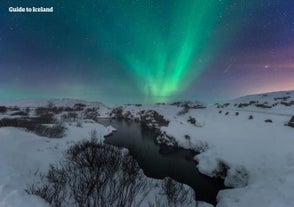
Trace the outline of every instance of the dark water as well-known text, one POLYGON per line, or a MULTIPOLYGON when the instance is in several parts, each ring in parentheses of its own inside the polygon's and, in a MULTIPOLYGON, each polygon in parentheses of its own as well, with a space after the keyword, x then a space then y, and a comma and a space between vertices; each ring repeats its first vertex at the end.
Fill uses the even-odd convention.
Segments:
POLYGON ((135 158, 143 170, 145 175, 152 178, 162 179, 167 176, 168 176, 179 182, 184 183, 192 187, 195 191, 197 200, 204 201, 216 205, 216 196, 219 190, 224 188, 222 180, 213 179, 201 174, 197 171, 195 161, 186 158, 188 157, 193 158, 193 153, 188 150, 180 150, 176 152, 164 155, 159 153, 160 146, 155 142, 156 135, 154 131, 143 129, 138 123, 131 121, 122 121, 107 119, 103 119, 98 122, 105 125, 111 125, 117 129, 118 131, 111 136, 106 138, 105 142, 116 146, 128 148, 133 157, 135 158))

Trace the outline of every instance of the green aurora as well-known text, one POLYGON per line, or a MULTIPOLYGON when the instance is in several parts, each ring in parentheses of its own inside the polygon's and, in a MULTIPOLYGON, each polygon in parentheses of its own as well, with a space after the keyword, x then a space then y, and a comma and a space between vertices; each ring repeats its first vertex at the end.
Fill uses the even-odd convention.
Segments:
POLYGON ((212 34, 217 23, 222 7, 211 4, 211 1, 205 1, 191 1, 183 3, 181 6, 175 6, 174 14, 169 26, 169 35, 159 29, 151 27, 156 24, 151 22, 147 23, 143 22, 137 23, 133 31, 137 38, 133 40, 135 45, 138 45, 139 51, 145 51, 142 53, 135 53, 131 51, 126 52, 122 55, 126 61, 140 88, 147 98, 155 99, 163 101, 169 97, 183 91, 190 83, 193 79, 198 77, 217 49, 218 48, 208 48, 212 34), (152 26, 149 28, 145 25, 152 26))
MULTIPOLYGON (((132 75, 140 90, 149 101, 167 101, 169 97, 179 94, 188 87, 190 83, 198 77, 218 49, 216 44, 212 46, 210 40, 217 25, 225 4, 202 0, 191 0, 180 3, 174 3, 168 6, 169 11, 168 14, 164 13, 163 4, 156 8, 152 3, 140 2, 126 8, 120 7, 120 11, 115 14, 123 14, 117 18, 129 28, 123 32, 121 36, 117 36, 117 34, 107 34, 111 37, 110 41, 115 42, 118 38, 120 42, 124 42, 127 44, 118 44, 117 51, 119 57, 124 64, 127 71, 132 75)), ((167 9, 165 4, 165 10, 167 9)))
POLYGON ((144 94, 145 102, 164 101, 168 101, 170 97, 175 96, 185 90, 202 72, 221 46, 221 41, 213 45, 211 42, 216 28, 222 16, 222 13, 230 1, 223 2, 219 1, 193 0, 187 0, 185 1, 169 1, 170 5, 156 4, 152 1, 137 1, 137 3, 112 5, 111 11, 115 13, 115 18, 110 18, 105 22, 99 20, 97 30, 104 28, 104 40, 110 43, 111 52, 115 53, 127 72, 132 76, 136 83, 141 94, 144 94))
POLYGON ((210 101, 264 91, 293 89, 293 72, 291 68, 293 64, 293 1, 288 0, 282 2, 271 0, 249 1, 215 0, 86 0, 83 1, 59 0, 42 1, 36 0, 0 1, 0 71, 0 95, 2 100, 9 100, 25 98, 73 98, 91 100, 99 100, 108 104, 125 103, 144 103, 167 102, 182 100, 201 100, 210 101), (10 13, 7 9, 11 6, 33 7, 32 6, 54 7, 54 13, 10 13))

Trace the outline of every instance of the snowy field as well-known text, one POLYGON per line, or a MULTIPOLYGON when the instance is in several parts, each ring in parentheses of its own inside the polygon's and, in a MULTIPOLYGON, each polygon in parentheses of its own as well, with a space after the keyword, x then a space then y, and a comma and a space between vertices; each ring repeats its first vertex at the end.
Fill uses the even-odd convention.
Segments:
MULTIPOLYGON (((87 106, 79 112, 74 122, 65 122, 66 131, 64 137, 52 139, 39 136, 24 129, 12 127, 0 127, 0 206, 46 206, 47 204, 38 197, 29 195, 24 192, 24 188, 36 178, 36 174, 47 170, 49 165, 61 159, 64 150, 74 143, 89 136, 89 132, 95 129, 98 133, 101 140, 115 129, 111 127, 106 127, 94 122, 97 117, 114 117, 121 116, 125 118, 140 121, 144 120, 150 127, 156 127, 162 132, 158 140, 167 144, 174 145, 200 152, 195 158, 198 162, 197 167, 201 173, 211 176, 220 176, 224 178, 225 185, 233 188, 220 191, 217 198, 219 207, 294 207, 294 128, 286 125, 294 114, 294 91, 249 96, 222 103, 210 105, 203 107, 198 103, 186 103, 143 105, 125 105, 121 107, 113 108, 106 107, 100 103, 81 102, 87 106), (160 114, 167 123, 161 121, 160 114), (86 108, 91 108, 86 114, 86 108), (154 115, 153 111, 159 113, 154 115)), ((22 110, 48 105, 48 101, 21 101, 12 103, 0 103, 0 105, 13 106, 17 105, 22 110)), ((51 100, 50 105, 61 107, 73 107, 74 100, 65 99, 61 100, 51 100)), ((22 117, 11 111, 0 113, 0 119, 12 117, 22 117)), ((34 110, 30 110, 28 116, 34 116, 34 110)), ((62 118, 62 113, 56 116, 62 118)), ((201 206, 207 205, 201 202, 201 206)))

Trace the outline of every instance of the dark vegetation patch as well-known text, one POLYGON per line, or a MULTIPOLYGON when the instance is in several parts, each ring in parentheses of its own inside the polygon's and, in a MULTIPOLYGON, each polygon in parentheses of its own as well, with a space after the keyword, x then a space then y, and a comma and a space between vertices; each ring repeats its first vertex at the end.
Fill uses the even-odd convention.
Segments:
POLYGON ((239 187, 243 187, 247 185, 248 183, 249 177, 249 173, 245 168, 241 166, 237 166, 236 168, 231 168, 227 163, 222 160, 218 160, 218 164, 216 168, 213 173, 214 176, 220 178, 225 179, 225 185, 228 187, 234 187, 232 188, 239 187))
POLYGON ((174 102, 169 105, 173 105, 179 107, 187 107, 191 109, 204 109, 207 107, 202 104, 198 102, 197 103, 189 101, 176 101, 178 102, 174 102))
MULTIPOLYGON (((140 121, 140 118, 134 118, 133 114, 129 111, 124 112, 123 108, 124 107, 120 106, 115 108, 110 112, 110 116, 115 119, 122 120, 134 120, 138 122, 140 121)), ((142 114, 141 112, 145 112, 144 110, 140 112, 142 114)))
POLYGON ((176 102, 171 105, 176 105, 178 107, 182 107, 182 109, 176 114, 179 115, 183 115, 188 113, 190 109, 204 109, 207 107, 199 103, 185 102, 176 102))
POLYGON ((249 103, 240 103, 238 104, 238 108, 241 108, 253 105, 258 104, 258 101, 249 101, 249 103))
POLYGON ((76 103, 75 105, 74 103, 73 109, 76 111, 81 111, 85 109, 86 105, 81 103, 76 103))
POLYGON ((77 103, 72 107, 60 107, 54 106, 54 104, 49 102, 47 107, 38 107, 35 109, 35 113, 37 116, 41 116, 42 115, 51 113, 55 114, 59 114, 63 112, 72 112, 83 111, 85 109, 86 105, 81 103, 77 103))
POLYGON ((141 122, 142 125, 146 126, 151 129, 158 129, 162 126, 168 126, 169 122, 168 120, 164 119, 164 117, 160 114, 157 112, 153 110, 147 110, 149 111, 144 111, 144 112, 140 114, 140 118, 141 122))
MULTIPOLYGON (((160 150, 158 151, 162 154, 168 154, 173 153, 178 151, 179 149, 178 143, 177 143, 175 138, 166 134, 166 132, 161 132, 157 137, 156 139, 159 144, 160 150)), ((190 136, 188 139, 188 137, 185 139, 190 140, 190 136)), ((188 134, 187 136, 189 136, 188 134)))
POLYGON ((163 102, 160 102, 156 103, 156 105, 165 105, 167 104, 163 102))
POLYGON ((185 105, 181 107, 183 108, 176 114, 179 115, 183 115, 188 113, 190 109, 190 106, 189 108, 188 104, 185 105))
POLYGON ((280 104, 284 105, 285 106, 294 106, 294 101, 289 101, 291 102, 281 102, 280 104))
POLYGON ((283 97, 278 97, 274 98, 275 101, 279 100, 286 101, 290 98, 292 97, 288 96, 285 96, 283 97))
POLYGON ((185 190, 183 184, 175 182, 174 180, 169 177, 168 177, 164 179, 162 185, 163 191, 165 194, 167 198, 168 204, 170 206, 175 206, 175 204, 182 203, 183 203, 187 200, 188 190, 185 190))
POLYGON ((96 121, 97 121, 100 115, 100 113, 98 111, 99 108, 88 108, 84 111, 84 115, 83 113, 85 119, 90 119, 96 121))
POLYGON ((238 108, 248 107, 249 106, 254 105, 255 107, 262 108, 271 108, 276 105, 270 105, 268 102, 260 103, 257 101, 251 101, 248 103, 240 103, 238 104, 238 108))
POLYGON ((213 173, 213 174, 215 177, 219 177, 223 179, 227 176, 227 173, 230 167, 228 167, 230 166, 223 161, 221 160, 218 161, 218 165, 217 167, 213 173))
POLYGON ((253 119, 253 115, 249 115, 249 118, 247 119, 252 120, 253 119))
POLYGON ((66 112, 62 114, 61 117, 62 121, 69 122, 75 122, 78 118, 78 114, 75 112, 66 112))
POLYGON ((225 108, 229 106, 230 104, 231 103, 226 103, 222 104, 216 103, 217 108, 225 108))
POLYGON ((248 103, 240 103, 238 104, 238 108, 240 108, 247 107, 251 105, 258 104, 258 101, 251 101, 248 103))
POLYGON ((265 103, 259 104, 255 104, 256 107, 263 108, 272 108, 273 106, 268 104, 266 101, 265 103))
POLYGON ((6 113, 8 109, 6 106, 0 106, 0 113, 6 113))
POLYGON ((113 111, 110 112, 110 116, 111 116, 116 119, 123 119, 124 118, 123 113, 123 108, 124 107, 120 106, 118 107, 117 107, 111 110, 113 111))
POLYGON ((0 120, 0 127, 13 127, 24 128, 31 132, 32 132, 40 136, 43 136, 51 138, 59 138, 63 137, 66 129, 61 123, 55 123, 55 120, 52 114, 44 114, 44 115, 37 117, 33 117, 29 118, 25 117, 21 118, 4 118, 0 120), (53 126, 50 126, 45 124, 49 124, 53 126))

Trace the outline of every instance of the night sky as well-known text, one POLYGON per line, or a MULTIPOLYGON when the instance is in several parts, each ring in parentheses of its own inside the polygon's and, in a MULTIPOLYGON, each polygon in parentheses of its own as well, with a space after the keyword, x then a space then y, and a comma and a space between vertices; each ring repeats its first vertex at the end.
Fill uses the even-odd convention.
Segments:
POLYGON ((0 0, 0 100, 11 100, 29 98, 73 98, 102 101, 107 104, 169 102, 176 100, 195 100, 212 101, 237 97, 248 94, 294 89, 294 0, 140 0, 85 0, 81 1, 65 0, 0 0), (8 13, 8 7, 53 7, 54 13, 8 13))

